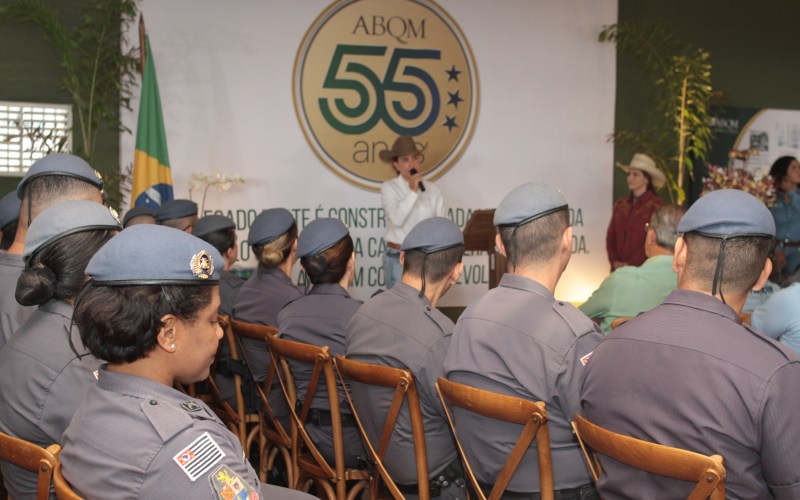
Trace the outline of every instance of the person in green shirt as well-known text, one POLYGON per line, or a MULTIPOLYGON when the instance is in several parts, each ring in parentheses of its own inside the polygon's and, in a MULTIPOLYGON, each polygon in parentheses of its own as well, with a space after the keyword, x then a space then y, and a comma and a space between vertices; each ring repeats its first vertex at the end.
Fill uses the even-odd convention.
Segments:
POLYGON ((666 298, 669 293, 677 288, 677 275, 672 266, 674 246, 678 236, 677 226, 686 209, 675 205, 664 205, 655 211, 646 227, 645 252, 647 259, 641 266, 627 266, 619 268, 610 274, 586 302, 579 307, 582 312, 599 323, 602 330, 606 334, 611 331, 611 324, 614 319, 622 317, 633 317, 658 305, 666 298))

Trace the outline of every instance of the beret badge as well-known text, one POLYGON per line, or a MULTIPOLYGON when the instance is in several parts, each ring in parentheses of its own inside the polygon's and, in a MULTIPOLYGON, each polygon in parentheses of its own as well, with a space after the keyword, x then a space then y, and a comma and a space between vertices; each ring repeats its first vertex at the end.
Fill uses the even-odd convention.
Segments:
POLYGON ((207 251, 203 250, 194 255, 191 260, 190 267, 194 276, 204 280, 209 278, 213 275, 214 269, 213 259, 207 251))

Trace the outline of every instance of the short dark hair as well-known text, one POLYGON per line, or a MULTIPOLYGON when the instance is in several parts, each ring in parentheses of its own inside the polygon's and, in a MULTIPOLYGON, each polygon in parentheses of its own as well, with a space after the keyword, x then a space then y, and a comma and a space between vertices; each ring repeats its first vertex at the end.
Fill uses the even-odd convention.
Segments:
POLYGON ((407 274, 422 278, 422 269, 424 260, 425 281, 429 283, 435 283, 440 281, 446 277, 453 269, 458 264, 462 261, 464 250, 464 245, 462 244, 431 253, 427 253, 417 250, 409 250, 405 251, 403 270, 403 275, 407 274))
POLYGON ((547 262, 557 254, 563 233, 569 226, 569 210, 562 210, 557 212, 541 217, 521 226, 516 227, 499 227, 499 233, 506 251, 509 266, 532 265, 543 264, 547 262))
POLYGON ((790 156, 783 156, 774 161, 770 169, 769 174, 773 179, 774 184, 778 190, 780 188, 780 184, 787 175, 789 167, 793 161, 797 161, 797 158, 790 156))
POLYGON ((255 255, 259 264, 259 268, 275 268, 287 260, 290 256, 292 247, 298 235, 298 230, 295 222, 288 230, 277 238, 267 243, 252 246, 254 255, 255 255))
POLYGON ((41 175, 30 180, 24 190, 23 200, 28 200, 23 205, 23 211, 27 213, 27 202, 31 204, 31 211, 37 214, 48 207, 64 201, 80 199, 88 192, 95 192, 100 193, 100 188, 90 183, 75 177, 64 175, 41 175))
POLYGON ((208 233, 200 237, 203 240, 209 243, 223 255, 236 244, 236 231, 234 227, 223 229, 208 233))
POLYGON ((74 320, 80 332, 83 343, 95 357, 114 364, 129 363, 145 357, 156 347, 158 333, 162 326, 161 318, 166 314, 172 313, 181 320, 191 322, 197 319, 199 312, 210 304, 212 299, 212 286, 200 285, 180 286, 98 286, 90 282, 75 306, 74 320), (170 300, 165 299, 165 292, 170 300))
POLYGON ((76 297, 86 282, 85 271, 89 261, 101 246, 118 233, 114 230, 95 230, 75 233, 59 239, 32 254, 18 280, 15 295, 17 301, 24 306, 40 305, 51 299, 68 300, 76 297))
POLYGON ((0 231, 2 233, 2 237, 0 240, 0 250, 8 250, 13 243, 15 238, 19 222, 19 219, 14 219, 6 224, 0 231))
POLYGON ((301 258, 301 264, 305 270, 310 282, 315 285, 320 284, 325 284, 338 283, 346 273, 347 269, 347 265, 353 252, 354 245, 351 236, 348 234, 331 247, 318 254, 301 258))
MULTIPOLYGON (((722 271, 723 279, 719 285, 723 293, 746 293, 756 282, 774 244, 774 238, 767 236, 748 236, 728 239, 725 245, 724 266, 722 271)), ((711 289, 716 270, 722 239, 705 236, 695 233, 688 233, 683 236, 687 246, 687 258, 684 271, 691 282, 696 283, 707 283, 711 289)))

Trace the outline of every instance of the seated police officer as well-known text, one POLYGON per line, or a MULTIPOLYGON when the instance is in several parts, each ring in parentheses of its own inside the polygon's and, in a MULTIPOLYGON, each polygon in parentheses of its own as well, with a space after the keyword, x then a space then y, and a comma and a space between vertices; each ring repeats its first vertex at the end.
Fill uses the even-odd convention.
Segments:
POLYGON ((153 213, 156 224, 174 228, 190 233, 192 232, 193 225, 198 221, 198 205, 194 202, 190 200, 180 199, 174 199, 166 202, 153 213))
POLYGON ((126 212, 122 220, 123 229, 134 225, 143 224, 157 224, 154 216, 155 210, 150 207, 133 207, 126 212))
MULTIPOLYGON (((401 281, 390 289, 372 297, 354 315, 347 327, 346 356, 354 360, 411 370, 414 376, 419 395, 427 448, 427 460, 431 482, 431 496, 445 498, 465 498, 465 490, 462 469, 444 412, 435 390, 436 380, 444 373, 443 364, 453 329, 453 322, 436 308, 439 299, 457 282, 463 268, 462 259, 464 248, 462 232, 451 220, 440 217, 422 220, 411 230, 402 243, 400 257, 403 270, 401 281)), ((405 405, 400 413, 395 431, 384 460, 385 467, 407 498, 417 498, 417 474, 413 439, 408 411, 405 405)), ((394 390, 352 383, 353 400, 364 425, 373 442, 377 443, 392 400, 394 390)))

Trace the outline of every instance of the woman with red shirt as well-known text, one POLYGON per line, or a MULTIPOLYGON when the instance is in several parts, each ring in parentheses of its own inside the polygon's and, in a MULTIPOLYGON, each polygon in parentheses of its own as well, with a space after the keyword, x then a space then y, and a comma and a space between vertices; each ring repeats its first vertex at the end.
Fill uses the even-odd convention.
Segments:
POLYGON ((617 162, 616 166, 627 172, 627 183, 630 194, 616 201, 613 207, 612 216, 607 232, 606 243, 608 256, 612 271, 625 265, 640 266, 646 259, 644 244, 646 235, 645 226, 649 221, 652 213, 663 204, 663 200, 656 195, 654 189, 663 186, 666 180, 664 174, 656 167, 655 162, 648 156, 637 152, 628 166, 617 162))

